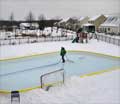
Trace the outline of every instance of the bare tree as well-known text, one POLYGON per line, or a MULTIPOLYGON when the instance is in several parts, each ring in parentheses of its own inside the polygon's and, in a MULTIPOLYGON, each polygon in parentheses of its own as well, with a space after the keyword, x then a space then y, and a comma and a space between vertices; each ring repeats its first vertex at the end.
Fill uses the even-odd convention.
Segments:
POLYGON ((14 13, 12 12, 9 17, 10 23, 10 31, 13 31, 13 25, 14 17, 14 13))
POLYGON ((35 20, 33 13, 30 11, 27 16, 26 19, 27 21, 31 21, 35 20))
POLYGON ((42 30, 42 35, 43 33, 43 31, 45 27, 45 23, 46 17, 45 18, 44 14, 40 14, 38 18, 39 24, 39 29, 42 30))
POLYGON ((27 16, 26 18, 26 22, 27 20, 30 24, 30 29, 32 25, 32 23, 35 19, 33 13, 30 11, 27 16))
POLYGON ((9 19, 12 23, 14 20, 14 16, 13 11, 10 15, 9 19))
POLYGON ((44 14, 40 14, 38 18, 39 21, 46 20, 46 16, 45 18, 44 14))

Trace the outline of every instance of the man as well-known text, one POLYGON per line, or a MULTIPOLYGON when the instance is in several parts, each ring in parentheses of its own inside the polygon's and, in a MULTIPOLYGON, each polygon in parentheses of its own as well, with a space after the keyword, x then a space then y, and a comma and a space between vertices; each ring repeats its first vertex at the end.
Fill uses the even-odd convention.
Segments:
POLYGON ((65 63, 65 58, 64 57, 66 53, 66 51, 64 47, 61 47, 61 49, 60 54, 62 58, 62 62, 65 63))

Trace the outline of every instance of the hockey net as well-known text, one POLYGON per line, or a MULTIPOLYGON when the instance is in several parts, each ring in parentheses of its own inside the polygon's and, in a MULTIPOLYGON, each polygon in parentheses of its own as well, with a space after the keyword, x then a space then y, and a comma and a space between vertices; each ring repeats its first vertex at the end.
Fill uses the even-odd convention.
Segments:
POLYGON ((51 71, 53 72, 46 73, 40 76, 40 78, 41 88, 46 89, 44 90, 50 89, 48 88, 59 84, 64 83, 64 77, 65 77, 64 73, 64 69, 58 69, 60 70, 51 71))

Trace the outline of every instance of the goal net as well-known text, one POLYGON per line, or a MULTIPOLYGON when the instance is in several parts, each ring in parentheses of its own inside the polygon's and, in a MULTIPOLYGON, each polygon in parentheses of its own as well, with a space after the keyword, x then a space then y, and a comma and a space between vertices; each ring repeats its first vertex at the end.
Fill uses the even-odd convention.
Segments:
POLYGON ((64 83, 64 69, 58 69, 60 70, 51 71, 53 72, 46 73, 42 75, 41 76, 40 78, 41 88, 48 90, 46 88, 56 85, 63 83, 64 83))

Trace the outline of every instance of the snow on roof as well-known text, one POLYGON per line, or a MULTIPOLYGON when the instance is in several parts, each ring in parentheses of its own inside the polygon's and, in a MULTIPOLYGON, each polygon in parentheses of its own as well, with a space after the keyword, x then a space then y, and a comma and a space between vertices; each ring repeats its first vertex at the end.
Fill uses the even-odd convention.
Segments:
POLYGON ((77 17, 73 16, 75 17, 70 17, 62 19, 59 23, 66 22, 70 19, 81 21, 87 17, 81 16, 82 17, 77 17))
MULTIPOLYGON (((21 26, 29 27, 30 25, 31 24, 29 23, 20 23, 20 27, 21 26)), ((38 27, 39 26, 38 23, 32 23, 31 25, 33 26, 37 26, 38 27)))
POLYGON ((65 18, 63 19, 58 23, 66 22, 70 19, 69 18, 65 18))
POLYGON ((79 18, 77 17, 73 16, 75 17, 70 17, 70 18, 75 20, 79 18))
POLYGON ((81 21, 87 17, 81 16, 79 17, 70 17, 73 19, 77 19, 75 20, 81 21))
POLYGON ((83 26, 94 26, 94 24, 86 23, 87 24, 83 24, 83 26))
POLYGON ((111 15, 104 14, 106 15, 103 15, 107 18, 111 15))
POLYGON ((90 21, 93 21, 100 17, 102 15, 97 15, 92 17, 88 20, 90 21))
POLYGON ((74 17, 76 16, 67 18, 61 20, 60 22, 66 22, 70 19, 76 20, 80 20, 79 21, 84 19, 86 17, 74 17))
POLYGON ((20 23, 20 27, 21 26, 29 27, 30 26, 29 23, 20 23))
POLYGON ((109 16, 111 17, 108 17, 106 21, 102 24, 100 25, 103 26, 120 26, 120 17, 115 17, 109 16))
POLYGON ((83 21, 81 20, 85 19, 85 17, 81 17, 80 16, 79 21, 83 21))

